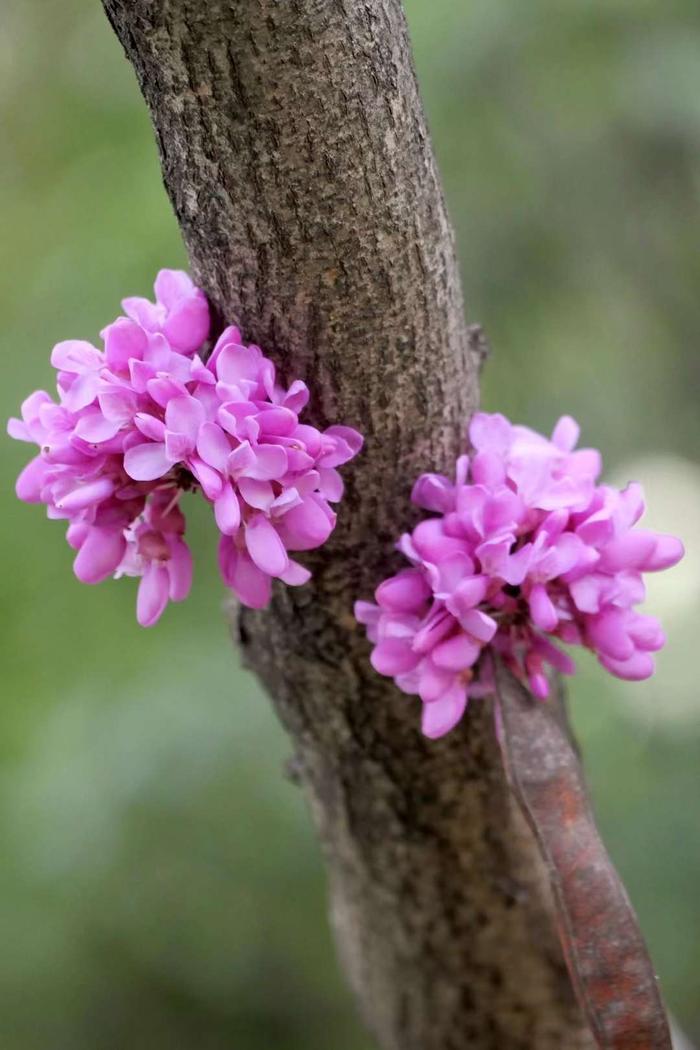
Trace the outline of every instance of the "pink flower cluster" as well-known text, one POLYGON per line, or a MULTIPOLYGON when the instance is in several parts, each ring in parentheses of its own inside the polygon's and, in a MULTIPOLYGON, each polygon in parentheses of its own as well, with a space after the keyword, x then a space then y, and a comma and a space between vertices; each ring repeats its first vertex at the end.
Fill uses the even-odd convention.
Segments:
POLYGON ((212 506, 220 534, 219 561, 222 578, 244 604, 258 609, 268 603, 272 577, 291 585, 304 584, 311 574, 287 553, 320 547, 332 532, 337 517, 329 504, 340 501, 344 489, 337 468, 355 456, 362 446, 362 437, 350 427, 334 426, 322 431, 298 420, 310 394, 304 383, 296 380, 287 390, 277 382, 274 365, 257 346, 245 346, 236 327, 224 330, 205 364, 200 353, 209 336, 210 319, 207 299, 184 272, 161 270, 155 282, 156 303, 135 297, 123 301, 124 314, 102 331, 104 350, 77 339, 57 344, 50 359, 57 372, 58 404, 44 390, 33 393, 22 405, 22 420, 12 419, 7 429, 12 437, 37 444, 41 451, 20 474, 16 491, 21 500, 46 504, 49 517, 68 521, 67 541, 76 551, 74 573, 84 583, 97 583, 111 575, 140 576, 136 616, 143 627, 155 624, 169 600, 180 601, 188 595, 192 576, 191 554, 184 540, 185 520, 179 505, 183 491, 198 488, 212 506))
POLYGON ((644 679, 654 673, 653 653, 666 641, 659 622, 633 608, 646 597, 642 573, 664 569, 678 563, 684 552, 679 539, 635 527, 644 510, 642 489, 634 482, 622 491, 597 482, 601 469, 600 453, 592 449, 575 450, 580 429, 572 418, 561 418, 549 439, 496 414, 477 413, 468 430, 473 453, 458 459, 455 481, 434 473, 421 476, 413 487, 412 502, 435 514, 401 537, 397 547, 413 565, 384 581, 375 592, 376 604, 358 601, 354 610, 373 644, 372 665, 381 674, 393 677, 403 692, 419 695, 423 703, 422 728, 427 737, 439 737, 452 729, 462 716, 469 696, 485 696, 493 687, 491 652, 496 653, 539 699, 548 696, 547 665, 567 675, 574 672, 574 663, 556 642, 587 646, 610 673, 628 680, 644 679))

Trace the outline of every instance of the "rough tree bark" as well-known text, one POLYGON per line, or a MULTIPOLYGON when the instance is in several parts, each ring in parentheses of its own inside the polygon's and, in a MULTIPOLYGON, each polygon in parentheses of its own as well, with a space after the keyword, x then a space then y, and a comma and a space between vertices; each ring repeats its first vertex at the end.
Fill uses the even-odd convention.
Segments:
POLYGON ((166 185, 188 248, 192 269, 219 313, 272 353, 284 374, 306 378, 313 392, 314 423, 346 422, 364 431, 367 451, 346 473, 347 493, 332 542, 309 560, 315 578, 306 588, 279 590, 269 611, 242 616, 238 631, 246 660, 265 683, 294 744, 296 769, 309 798, 328 866, 332 918, 342 959, 367 1023, 384 1050, 575 1050, 593 1045, 570 988, 555 930, 552 901, 542 861, 505 781, 488 704, 475 704, 461 728, 439 743, 426 742, 418 733, 418 705, 371 671, 366 644, 351 615, 354 598, 369 595, 387 570, 396 533, 407 524, 410 482, 423 469, 450 469, 477 398, 481 340, 465 326, 454 245, 417 90, 401 0, 102 0, 135 69, 155 127, 166 185))

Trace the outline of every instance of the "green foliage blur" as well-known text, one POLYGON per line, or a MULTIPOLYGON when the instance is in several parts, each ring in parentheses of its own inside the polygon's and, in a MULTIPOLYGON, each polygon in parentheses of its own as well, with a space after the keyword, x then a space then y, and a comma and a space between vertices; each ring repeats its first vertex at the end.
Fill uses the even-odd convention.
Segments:
MULTIPOLYGON (((484 324, 494 349, 485 377, 484 406, 546 430, 565 411, 581 420, 584 438, 603 448, 611 478, 645 483, 657 527, 682 534, 690 550, 685 563, 651 588, 649 609, 663 616, 671 639, 653 682, 632 686, 614 682, 585 657, 570 695, 602 828, 640 914, 669 1004, 688 1032, 700 1038, 700 753, 695 636, 700 610, 700 478, 698 442, 700 287, 700 11, 696 0, 430 0, 408 0, 417 65, 459 242, 470 318, 484 324)), ((27 457, 26 446, 2 441, 2 596, 0 742, 0 1044, 4 1050, 222 1050, 369 1050, 336 967, 326 923, 322 870, 303 801, 281 773, 288 746, 256 684, 238 668, 222 615, 223 593, 214 567, 214 530, 201 506, 190 528, 198 568, 193 596, 149 632, 136 627, 133 580, 86 588, 75 581, 62 527, 14 499, 12 481, 27 457)), ((185 264, 183 249, 161 182, 149 121, 133 76, 96 0, 4 0, 0 14, 1 222, 2 416, 13 414, 28 391, 51 384, 48 353, 59 338, 95 338, 125 294, 147 294, 157 268, 185 264)))

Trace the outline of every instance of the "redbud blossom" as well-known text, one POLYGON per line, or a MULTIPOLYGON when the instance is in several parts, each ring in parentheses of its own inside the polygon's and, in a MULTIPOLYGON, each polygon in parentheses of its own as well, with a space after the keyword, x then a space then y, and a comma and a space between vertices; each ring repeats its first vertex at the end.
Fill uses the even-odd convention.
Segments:
POLYGON ((219 562, 222 578, 244 604, 260 609, 269 601, 273 577, 295 587, 306 582, 311 574, 288 554, 320 547, 337 523, 331 504, 341 500, 344 487, 337 468, 353 458, 362 447, 362 437, 350 427, 332 426, 323 431, 298 419, 310 397, 306 385, 297 379, 287 388, 278 382, 274 365, 257 346, 245 345, 237 328, 223 331, 205 364, 201 355, 211 327, 207 299, 184 272, 162 270, 155 281, 156 302, 133 297, 123 301, 124 314, 102 331, 103 350, 79 339, 58 343, 50 359, 57 372, 58 402, 43 390, 34 393, 22 404, 22 419, 9 420, 10 436, 38 445, 40 452, 21 473, 15 490, 21 500, 46 504, 49 517, 68 521, 67 541, 77 551, 73 571, 83 583, 97 583, 111 575, 140 577, 136 619, 145 627, 157 622, 168 601, 182 601, 189 592, 192 575, 191 555, 184 539, 185 519, 180 504, 184 491, 198 491, 211 506, 220 535, 219 562))
POLYGON ((413 489, 412 502, 434 514, 399 539, 398 548, 412 565, 378 586, 374 603, 356 602, 355 613, 373 643, 372 664, 379 673, 394 678, 399 688, 422 699, 422 730, 429 738, 444 735, 460 721, 469 698, 493 692, 492 659, 494 652, 542 700, 549 694, 548 668, 572 675, 576 666, 558 643, 587 646, 607 670, 621 679, 637 680, 649 677, 655 668, 652 653, 664 646, 665 636, 658 620, 633 608, 645 598, 643 574, 676 565, 684 553, 679 539, 635 527, 644 511, 642 488, 634 482, 622 491, 598 482, 602 461, 597 449, 575 449, 580 429, 571 417, 560 418, 550 440, 497 414, 476 413, 468 430, 473 453, 459 457, 454 481, 440 474, 421 475, 413 489))

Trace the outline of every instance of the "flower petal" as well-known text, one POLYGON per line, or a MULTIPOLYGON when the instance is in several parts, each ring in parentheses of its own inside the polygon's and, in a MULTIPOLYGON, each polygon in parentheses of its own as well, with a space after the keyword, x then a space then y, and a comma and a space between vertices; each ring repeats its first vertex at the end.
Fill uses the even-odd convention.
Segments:
POLYGON ((636 651, 628 660, 620 661, 604 655, 599 657, 601 663, 610 673, 624 680, 633 681, 638 681, 650 678, 654 671, 654 659, 649 653, 636 651))
POLYGON ((191 553, 186 543, 180 538, 176 536, 172 536, 167 540, 170 551, 170 558, 167 564, 169 579, 169 599, 176 602, 184 600, 188 595, 191 588, 193 569, 191 553))
POLYGON ((285 449, 277 445, 271 444, 261 444, 254 448, 254 459, 244 472, 246 476, 259 480, 276 480, 282 477, 287 471, 287 455, 285 449))
POLYGON ((448 733, 462 718, 467 702, 467 688, 457 682, 451 689, 437 701, 423 704, 422 719, 422 731, 425 736, 431 739, 436 739, 448 733))
POLYGON ((530 612, 534 623, 542 630, 550 632, 554 631, 558 623, 558 616, 557 611, 549 596, 543 584, 536 584, 532 589, 528 598, 530 612))
POLYGON ((175 433, 186 435, 190 440, 192 447, 196 444, 200 426, 204 423, 204 409, 200 401, 189 395, 171 398, 167 404, 165 412, 165 420, 166 428, 175 433))
POLYGON ((142 327, 131 319, 122 317, 118 319, 103 330, 102 334, 105 344, 105 353, 109 368, 118 373, 127 372, 130 359, 141 360, 148 345, 148 338, 142 327))
POLYGON ((283 582, 289 586, 300 586, 306 584, 311 577, 311 572, 299 563, 289 558, 288 569, 279 577, 283 582))
POLYGON ((97 396, 100 386, 100 379, 97 372, 86 372, 77 376, 69 388, 63 393, 62 400, 63 405, 71 412, 78 412, 93 402, 97 396))
POLYGON ((201 291, 197 290, 195 294, 181 301, 171 309, 163 327, 163 333, 173 347, 185 354, 189 354, 199 349, 208 337, 211 322, 207 300, 201 291))
POLYGON ((101 352, 89 342, 81 340, 68 340, 57 343, 53 348, 50 359, 55 370, 80 374, 98 369, 104 364, 104 358, 101 352))
POLYGON ((19 474, 15 486, 16 495, 21 500, 28 503, 39 503, 43 501, 41 495, 45 480, 48 465, 42 456, 37 456, 30 461, 19 474))
POLYGON ((114 491, 115 485, 111 478, 102 476, 83 484, 80 484, 56 501, 56 507, 60 510, 71 514, 108 499, 114 491))
POLYGON ((241 497, 249 506, 260 510, 269 511, 275 501, 274 491, 271 484, 266 481, 261 481, 251 478, 243 477, 238 480, 237 486, 241 497))
POLYGON ((575 447, 579 439, 580 429, 576 421, 571 416, 562 416, 558 421, 553 430, 551 441, 560 451, 567 452, 571 452, 575 447))
POLYGON ((261 351, 257 347, 247 346, 226 345, 222 350, 216 362, 217 377, 227 384, 235 384, 242 380, 248 380, 257 381, 262 358, 261 351))
POLYGON ((683 543, 678 538, 671 535, 657 534, 656 543, 653 553, 647 559, 643 567, 645 571, 655 572, 669 568, 677 564, 683 557, 685 552, 683 543))
POLYGON ((481 654, 481 646, 472 638, 461 632, 437 645, 431 653, 431 658, 438 667, 454 672, 458 672, 472 667, 481 654))
POLYGON ((287 570, 289 561, 286 550, 275 528, 263 514, 258 513, 252 516, 247 523, 245 529, 245 543, 251 558, 258 568, 274 577, 280 576, 287 570))
POLYGON ((215 501, 214 505, 215 519, 218 527, 221 532, 228 535, 234 535, 238 530, 241 519, 241 513, 239 501, 230 483, 225 483, 219 496, 215 501))
POLYGON ((228 459, 231 454, 231 444, 223 429, 214 422, 204 422, 199 430, 197 438, 197 451, 202 460, 222 474, 226 473, 228 459))
POLYGON ((478 609, 471 609, 462 614, 459 619, 462 628, 483 644, 488 644, 491 640, 496 632, 498 624, 490 616, 478 609))
POLYGON ((166 453, 165 445, 157 442, 147 442, 134 446, 126 451, 124 459, 124 469, 131 478, 137 481, 146 481, 155 480, 167 474, 172 465, 166 453))
POLYGON ((402 612, 418 610, 430 597, 431 591, 423 572, 416 569, 407 569, 385 580, 377 589, 375 593, 376 600, 380 607, 389 611, 402 612))
POLYGON ((246 551, 239 551, 229 536, 222 536, 219 546, 219 565, 224 581, 234 592, 242 603, 251 608, 260 609, 265 607, 269 602, 271 594, 271 578, 254 564, 246 551))
POLYGON ((164 443, 165 441, 166 431, 164 423, 159 419, 147 413, 137 413, 134 417, 134 422, 139 431, 146 437, 155 442, 164 443))
POLYGON ((160 617, 166 606, 168 601, 170 586, 169 574, 167 568, 159 562, 153 561, 147 566, 139 585, 137 599, 137 621, 143 627, 148 627, 154 625, 160 617))
POLYGON ((423 474, 416 480, 411 493, 411 500, 415 505, 427 510, 439 513, 446 513, 454 509, 454 485, 447 477, 437 474, 423 474))
POLYGON ((117 434, 122 424, 118 421, 105 419, 100 409, 84 413, 79 419, 74 432, 76 436, 91 444, 101 443, 109 440, 117 434))
POLYGON ((154 290, 157 301, 169 310, 173 308, 183 300, 194 294, 196 287, 188 274, 182 270, 163 268, 158 273, 154 282, 154 290))
POLYGON ((205 495, 210 500, 215 500, 220 496, 223 486, 223 480, 220 474, 197 456, 190 455, 187 460, 187 466, 200 484, 205 495))
POLYGON ((416 667, 421 657, 412 650, 410 639, 387 638, 379 642, 372 652, 370 659, 373 667, 379 673, 386 676, 393 676, 399 673, 404 673, 416 667))
POLYGON ((455 682, 455 673, 451 670, 439 667, 430 659, 423 662, 418 671, 418 686, 419 694, 424 703, 432 703, 437 701, 451 689, 455 682))
POLYGON ((329 509, 325 510, 314 497, 310 496, 297 505, 291 508, 280 520, 280 527, 288 549, 298 551, 314 549, 320 546, 325 542, 332 531, 335 523, 335 516, 329 509))
POLYGON ((510 445, 513 428, 509 421, 501 414, 489 414, 477 411, 472 418, 469 428, 469 437, 472 445, 479 451, 489 451, 502 455, 506 452, 510 445))
POLYGON ((627 610, 609 608, 598 614, 587 618, 586 631, 589 641, 598 652, 618 661, 625 661, 632 657, 635 647, 628 633, 629 614, 627 610))
POLYGON ((88 584, 96 584, 114 573, 122 559, 126 546, 122 528, 91 527, 81 545, 73 565, 75 575, 82 582, 88 584))

